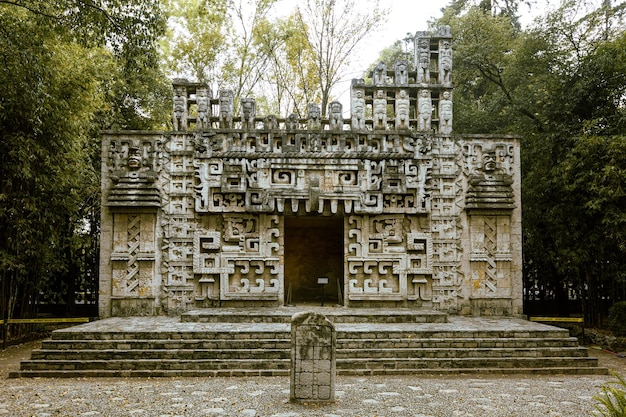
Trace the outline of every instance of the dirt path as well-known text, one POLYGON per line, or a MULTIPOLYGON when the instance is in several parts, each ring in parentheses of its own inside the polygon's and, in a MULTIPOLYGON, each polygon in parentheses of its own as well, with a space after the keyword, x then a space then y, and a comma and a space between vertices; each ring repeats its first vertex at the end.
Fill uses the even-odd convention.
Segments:
POLYGON ((31 351, 40 347, 41 343, 41 340, 36 340, 17 345, 10 346, 4 351, 0 350, 0 379, 7 379, 10 371, 19 370, 20 362, 30 358, 31 351))

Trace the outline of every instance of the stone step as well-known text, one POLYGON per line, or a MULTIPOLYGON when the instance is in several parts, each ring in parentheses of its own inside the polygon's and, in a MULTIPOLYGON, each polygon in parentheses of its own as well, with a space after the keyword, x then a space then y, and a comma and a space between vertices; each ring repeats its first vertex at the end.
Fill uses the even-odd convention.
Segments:
MULTIPOLYGON (((289 376, 291 370, 251 369, 185 370, 104 370, 23 370, 10 372, 9 378, 33 378, 37 377, 46 378, 92 378, 107 377, 111 378, 128 377, 167 377, 171 378, 188 377, 250 377, 289 376)), ((433 368, 411 369, 337 369, 337 375, 348 376, 371 376, 384 375, 388 376, 403 375, 498 375, 608 375, 609 371, 605 368, 587 367, 548 367, 526 368, 486 368, 433 368)))
POLYGON ((375 346, 379 348, 412 348, 416 349, 421 348, 436 348, 440 349, 455 348, 517 348, 578 347, 578 340, 572 336, 567 338, 530 338, 526 339, 514 338, 406 338, 380 339, 361 339, 354 338, 337 340, 338 347, 346 349, 358 349, 364 346, 375 346))
MULTIPOLYGON (((53 339, 43 340, 41 348, 45 350, 112 349, 130 350, 135 349, 276 349, 290 349, 291 341, 289 337, 270 339, 224 339, 218 338, 209 340, 205 339, 169 339, 163 340, 157 339, 85 340, 69 340, 53 339)), ((352 339, 337 339, 337 345, 339 349, 359 349, 364 346, 375 347, 379 349, 387 348, 404 349, 441 349, 462 348, 466 349, 525 348, 539 348, 578 347, 577 338, 536 338, 530 339, 504 338, 464 339, 459 338, 437 339, 410 338, 390 339, 352 339)))
POLYGON ((485 330, 479 331, 449 330, 444 331, 436 329, 432 330, 426 329, 401 329, 388 327, 372 328, 367 328, 359 329, 357 323, 349 330, 337 329, 337 339, 368 339, 372 340, 379 339, 453 339, 513 339, 522 340, 524 339, 569 338, 569 332, 565 329, 545 330, 523 331, 525 332, 502 330, 485 330))
MULTIPOLYGON (((409 329, 403 329, 369 329, 362 331, 358 329, 345 330, 337 329, 337 339, 384 340, 394 339, 433 340, 460 339, 465 340, 498 339, 530 340, 537 339, 566 339, 570 337, 567 330, 516 332, 495 330, 491 331, 467 332, 462 330, 448 331, 409 329)), ((77 341, 86 340, 118 341, 139 340, 237 340, 249 339, 256 340, 279 339, 290 340, 290 334, 289 330, 281 331, 270 330, 264 331, 250 331, 246 329, 230 329, 226 331, 163 332, 155 331, 129 332, 72 332, 54 331, 51 336, 51 340, 73 340, 77 341)))
MULTIPOLYGON (((333 323, 366 323, 371 324, 380 323, 447 323, 447 314, 439 311, 407 309, 394 309, 393 314, 383 309, 354 309, 314 306, 310 306, 307 311, 319 312, 323 314, 333 323)), ((212 309, 199 309, 186 312, 181 315, 181 322, 214 323, 290 323, 292 315, 303 310, 301 308, 280 307, 272 309, 263 308, 253 309, 220 308, 212 309)))
POLYGON ((439 376, 452 375, 555 375, 559 374, 564 375, 608 375, 610 371, 606 368, 596 367, 574 367, 570 366, 564 367, 543 367, 511 368, 498 368, 494 367, 490 368, 433 368, 411 369, 337 369, 337 374, 347 376, 365 376, 424 375, 435 375, 439 376))
POLYGON ((472 348, 468 349, 464 348, 448 348, 444 349, 420 348, 402 348, 380 349, 376 348, 356 349, 337 349, 337 359, 370 359, 393 358, 397 359, 412 358, 428 358, 451 359, 478 358, 542 358, 565 357, 588 357, 586 348, 574 347, 576 348, 472 348))
POLYGON ((73 340, 78 341, 91 340, 114 341, 143 340, 217 340, 234 340, 251 339, 256 340, 279 339, 290 339, 290 332, 287 326, 281 326, 286 328, 284 331, 277 331, 269 329, 265 331, 252 331, 245 329, 229 329, 221 331, 162 332, 158 331, 116 332, 99 332, 53 331, 51 337, 52 340, 73 340))
POLYGON ((271 360, 261 359, 123 359, 89 360, 28 360, 22 362, 21 369, 33 371, 42 370, 73 370, 77 371, 114 370, 143 370, 147 371, 154 370, 158 371, 167 370, 179 371, 186 370, 236 370, 240 369, 273 370, 290 370, 291 359, 275 359, 271 360))
MULTIPOLYGON (((289 376, 290 360, 265 361, 235 360, 214 360, 192 361, 170 360, 116 360, 102 361, 96 360, 68 362, 64 361, 43 361, 31 360, 23 363, 21 370, 11 373, 10 377, 79 377, 102 376, 142 376, 147 377, 176 376, 289 376)), ((411 360, 394 358, 381 360, 363 359, 337 360, 337 375, 392 375, 477 373, 482 374, 555 374, 608 374, 608 369, 597 367, 597 361, 592 358, 502 358, 497 360, 480 358, 473 358, 448 360, 434 359, 415 359, 411 360)))
POLYGON ((598 363, 596 358, 582 357, 567 357, 531 358, 522 357, 506 358, 490 358, 471 357, 467 358, 380 358, 376 359, 364 358, 337 359, 336 367, 343 370, 348 369, 369 371, 370 370, 435 369, 439 368, 446 369, 462 368, 467 369, 483 369, 495 368, 499 369, 514 368, 540 368, 544 367, 553 368, 573 367, 577 368, 588 367, 597 367, 598 363))
POLYGON ((213 370, 203 369, 199 370, 195 369, 191 370, 117 370, 100 369, 96 370, 25 370, 13 371, 9 373, 9 378, 91 378, 104 377, 115 378, 138 377, 148 378, 151 377, 167 377, 171 378, 188 377, 260 377, 283 376, 289 376, 291 370, 287 369, 225 369, 213 370))
MULTIPOLYGON (((34 350, 31 355, 31 360, 44 360, 53 361, 57 360, 76 361, 100 360, 145 359, 165 359, 191 360, 214 359, 254 359, 263 360, 290 359, 290 348, 284 349, 163 349, 135 349, 131 350, 115 349, 104 349, 56 350, 42 349, 34 350)), ((528 349, 518 348, 460 349, 386 349, 369 348, 365 349, 337 349, 337 359, 429 358, 449 359, 464 358, 516 358, 587 357, 587 350, 583 348, 532 348, 528 349)))
POLYGON ((242 360, 265 360, 290 359, 290 349, 230 349, 226 350, 204 349, 139 349, 131 350, 109 349, 54 350, 37 349, 31 353, 31 360, 41 360, 56 361, 60 360, 73 361, 104 360, 139 360, 144 359, 179 360, 183 361, 188 360, 220 359, 225 360, 235 359, 242 360))
POLYGON ((108 340, 46 340, 42 341, 41 348, 47 350, 79 350, 86 349, 99 350, 116 349, 123 350, 146 349, 159 349, 163 350, 176 349, 218 349, 222 350, 231 349, 290 349, 291 345, 291 338, 283 338, 281 339, 242 339, 228 340, 214 339, 210 340, 202 339, 191 339, 169 340, 150 339, 108 340))
MULTIPOLYGON (((172 317, 132 317, 106 319, 55 331, 50 339, 42 343, 41 349, 34 351, 31 360, 22 362, 21 370, 11 375, 18 376, 237 376, 289 375, 291 348, 291 323, 273 322, 250 323, 253 317, 244 322, 184 322, 172 317)), ((606 373, 606 369, 597 367, 597 359, 587 357, 585 349, 579 348, 575 338, 570 337, 567 330, 517 319, 449 317, 447 322, 439 323, 404 322, 408 317, 391 319, 386 323, 341 322, 369 317, 360 309, 361 314, 348 314, 335 324, 337 332, 337 374, 356 375, 469 373, 606 373)), ((379 316, 392 315, 388 310, 381 309, 379 316)), ((226 313, 226 321, 238 316, 226 313)))

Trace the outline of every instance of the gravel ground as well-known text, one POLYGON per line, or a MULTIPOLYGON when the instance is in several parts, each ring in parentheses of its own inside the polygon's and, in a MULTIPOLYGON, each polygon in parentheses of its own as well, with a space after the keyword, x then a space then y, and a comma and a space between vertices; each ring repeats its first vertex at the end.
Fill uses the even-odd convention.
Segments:
POLYGON ((243 416, 251 417, 343 416, 479 416, 483 417, 520 416, 589 416, 595 402, 592 398, 607 377, 554 377, 477 378, 473 377, 445 378, 430 377, 426 378, 365 378, 343 377, 337 379, 336 391, 337 399, 334 404, 320 406, 289 404, 289 379, 284 377, 242 379, 220 378, 216 379, 194 378, 168 379, 81 379, 76 380, 42 379, 28 379, 6 380, 0 391, 0 412, 12 416, 243 416))
MULTIPOLYGON (((396 377, 336 377, 336 401, 332 404, 315 406, 289 403, 289 377, 255 378, 168 378, 16 379, 6 379, 7 370, 15 369, 20 360, 27 357, 36 344, 31 343, 21 349, 13 348, 0 354, 0 370, 2 378, 0 388, 0 415, 17 416, 133 416, 141 417, 196 416, 295 417, 299 416, 352 417, 396 416, 431 417, 464 417, 543 416, 554 417, 590 416, 596 402, 592 397, 598 393, 602 384, 614 378, 610 376, 520 376, 396 377)), ((592 351, 591 355, 600 357, 601 364, 625 374, 625 359, 600 351, 592 351)))

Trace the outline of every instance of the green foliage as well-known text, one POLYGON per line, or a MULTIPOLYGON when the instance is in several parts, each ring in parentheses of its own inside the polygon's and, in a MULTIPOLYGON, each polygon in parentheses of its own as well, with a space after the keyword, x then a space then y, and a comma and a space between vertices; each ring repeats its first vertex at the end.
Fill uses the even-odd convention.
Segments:
POLYGON ((542 16, 529 28, 521 30, 514 15, 520 2, 455 0, 445 10, 439 24, 451 24, 454 37, 455 131, 459 133, 509 133, 522 135, 522 181, 524 278, 526 287, 538 285, 557 297, 566 297, 566 288, 575 290, 583 299, 587 323, 598 323, 602 300, 619 300, 626 297, 626 258, 623 253, 626 248, 625 152, 626 82, 626 32, 624 28, 625 3, 605 1, 598 5, 578 0, 565 0, 555 9, 542 16))
POLYGON ((228 12, 228 0, 200 0, 184 1, 170 0, 163 3, 169 15, 169 29, 161 44, 163 58, 170 74, 184 75, 195 79, 200 82, 220 82, 220 66, 225 59, 224 54, 229 47, 232 34, 232 22, 228 12))
POLYGON ((511 51, 518 45, 519 35, 508 17, 495 17, 478 7, 473 7, 463 15, 450 18, 446 23, 452 25, 454 36, 454 61, 455 105, 455 131, 471 133, 485 132, 496 133, 510 133, 512 114, 517 109, 522 109, 523 105, 517 100, 516 89, 519 85, 510 78, 507 69, 511 67, 511 51))
POLYGON ((99 212, 100 129, 113 127, 140 128, 161 124, 167 102, 159 95, 163 91, 154 42, 164 27, 155 1, 103 1, 98 3, 75 0, 61 0, 54 2, 17 1, 0 3, 0 193, 0 313, 19 316, 31 315, 36 302, 42 297, 72 305, 75 289, 87 282, 95 291, 97 240, 99 212))
POLYGON ((609 310, 609 326, 610 328, 616 336, 626 336, 626 301, 622 301, 613 304, 609 310))
POLYGON ((601 393, 593 397, 597 402, 595 407, 599 414, 605 417, 626 417, 626 379, 618 374, 617 373, 613 373, 616 379, 615 381, 611 381, 603 385, 601 389, 601 393))

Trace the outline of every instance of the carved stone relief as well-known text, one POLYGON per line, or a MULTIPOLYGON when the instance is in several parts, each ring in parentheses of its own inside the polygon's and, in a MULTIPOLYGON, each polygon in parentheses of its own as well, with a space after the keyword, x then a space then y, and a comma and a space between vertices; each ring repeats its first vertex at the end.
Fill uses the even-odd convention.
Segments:
MULTIPOLYGON (((379 63, 366 80, 352 80, 351 117, 343 118, 341 102, 329 102, 328 117, 322 118, 319 104, 310 103, 304 116, 257 115, 254 99, 243 99, 235 116, 232 90, 221 90, 215 99, 206 84, 174 80, 173 132, 106 132, 103 142, 103 202, 101 284, 101 315, 176 313, 198 307, 280 305, 285 304, 286 226, 304 228, 308 218, 317 220, 322 231, 344 224, 332 246, 339 252, 331 268, 345 306, 414 306, 464 314, 521 313, 519 139, 510 136, 453 135, 451 36, 448 27, 435 32, 417 32, 413 62, 379 63)), ((305 238, 294 246, 300 251, 294 259, 305 259, 305 238)), ((300 279, 295 267, 288 280, 300 279)), ((314 237, 314 228, 301 235, 314 237)))
POLYGON ((511 296, 512 285, 510 274, 512 255, 510 241, 510 217, 504 216, 471 216, 471 270, 472 292, 474 296, 501 298, 511 296))
POLYGON ((155 214, 115 214, 113 221, 113 240, 114 244, 110 259, 111 259, 113 280, 112 285, 112 297, 134 297, 138 298, 153 297, 153 277, 155 257, 155 214))

